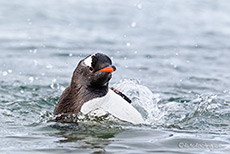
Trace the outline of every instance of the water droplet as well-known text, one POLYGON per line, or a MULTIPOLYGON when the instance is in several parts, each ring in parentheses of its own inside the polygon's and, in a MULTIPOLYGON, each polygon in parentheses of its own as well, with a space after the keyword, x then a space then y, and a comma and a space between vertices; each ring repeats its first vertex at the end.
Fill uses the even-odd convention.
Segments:
POLYGON ((23 90, 19 90, 21 91, 19 92, 23 94, 25 92, 23 90))
POLYGON ((126 36, 128 35, 123 35, 124 38, 128 37, 126 36))
POLYGON ((34 81, 34 77, 29 77, 29 81, 32 83, 34 81))
POLYGON ((28 17, 27 21, 29 24, 30 26, 32 23, 30 17, 29 19, 28 17))
POLYGON ((12 70, 10 69, 9 68, 8 73, 12 73, 12 70))
POLYGON ((127 46, 129 47, 131 44, 130 42, 127 42, 126 45, 127 46))
POLYGON ((3 71, 2 74, 3 76, 7 76, 8 74, 8 72, 7 71, 3 71))
POLYGON ((48 69, 52 69, 54 67, 50 64, 49 64, 45 67, 48 69))
POLYGON ((55 79, 53 79, 50 86, 52 89, 59 89, 59 84, 56 83, 57 80, 55 79))
POLYGON ((131 25, 131 27, 136 27, 136 22, 132 22, 131 25))
POLYGON ((72 57, 74 55, 71 53, 69 53, 69 57, 72 57))
POLYGON ((37 66, 38 63, 37 60, 35 60, 33 61, 35 66, 37 66))
POLYGON ((46 48, 46 45, 42 43, 41 44, 42 48, 46 48))
POLYGON ((142 4, 138 3, 140 4, 137 5, 138 9, 142 9, 142 4))

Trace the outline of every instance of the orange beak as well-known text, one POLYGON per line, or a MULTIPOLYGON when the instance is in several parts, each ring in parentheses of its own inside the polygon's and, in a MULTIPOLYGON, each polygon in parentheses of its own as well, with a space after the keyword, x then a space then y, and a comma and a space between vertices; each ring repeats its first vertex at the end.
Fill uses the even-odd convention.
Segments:
POLYGON ((116 67, 111 65, 112 66, 110 66, 100 69, 101 72, 105 72, 110 73, 115 71, 116 69, 116 67))

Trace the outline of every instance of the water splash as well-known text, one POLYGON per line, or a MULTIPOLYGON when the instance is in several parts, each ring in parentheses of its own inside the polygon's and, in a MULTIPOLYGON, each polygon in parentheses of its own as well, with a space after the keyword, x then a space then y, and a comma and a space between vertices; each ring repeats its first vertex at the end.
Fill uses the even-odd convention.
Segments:
POLYGON ((161 94, 153 94, 150 89, 140 84, 140 81, 134 80, 124 80, 112 86, 118 89, 129 97, 132 101, 133 106, 141 113, 145 120, 145 123, 154 126, 158 126, 168 128, 173 128, 183 130, 187 130, 202 131, 216 133, 230 133, 230 119, 229 121, 230 114, 229 105, 226 101, 222 100, 216 95, 198 95, 194 98, 190 98, 180 97, 176 98, 170 97, 169 99, 161 98, 161 94))
POLYGON ((150 89, 140 84, 140 81, 134 80, 129 80, 125 79, 127 80, 120 81, 120 83, 115 84, 112 86, 116 88, 119 90, 129 97, 132 101, 132 105, 141 113, 145 120, 146 124, 151 124, 155 123, 161 119, 164 114, 161 113, 159 108, 157 104, 161 99, 159 94, 153 94, 150 89))

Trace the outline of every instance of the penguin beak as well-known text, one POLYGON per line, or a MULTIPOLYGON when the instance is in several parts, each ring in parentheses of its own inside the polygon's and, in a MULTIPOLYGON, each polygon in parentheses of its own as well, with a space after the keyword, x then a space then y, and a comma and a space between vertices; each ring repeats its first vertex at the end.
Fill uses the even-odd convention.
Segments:
POLYGON ((99 71, 109 73, 114 72, 116 69, 116 67, 112 65, 105 67, 99 70, 99 71))

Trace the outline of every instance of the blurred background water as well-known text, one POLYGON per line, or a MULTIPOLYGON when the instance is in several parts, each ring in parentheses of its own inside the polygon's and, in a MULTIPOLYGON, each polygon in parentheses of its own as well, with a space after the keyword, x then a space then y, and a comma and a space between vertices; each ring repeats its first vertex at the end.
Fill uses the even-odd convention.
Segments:
POLYGON ((134 0, 121 1, 91 0, 39 0, 20 0, 8 1, 0 0, 0 141, 0 153, 136 153, 227 153, 230 149, 230 81, 230 60, 230 20, 229 16, 230 10, 230 3, 226 0, 219 1, 213 0, 195 0, 191 1, 177 0, 146 1, 134 0), (102 52, 110 56, 118 69, 113 75, 110 85, 115 87, 124 92, 133 100, 133 104, 145 117, 146 125, 132 125, 128 123, 95 120, 89 121, 82 120, 79 124, 66 124, 56 123, 52 121, 54 106, 65 87, 69 84, 73 71, 80 59, 95 52, 102 52))

